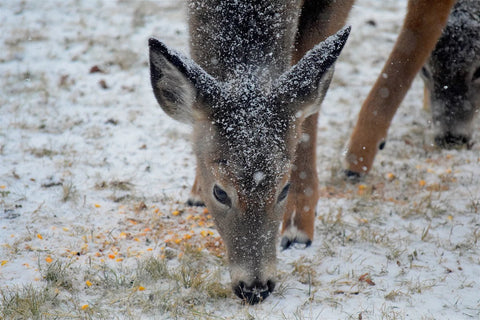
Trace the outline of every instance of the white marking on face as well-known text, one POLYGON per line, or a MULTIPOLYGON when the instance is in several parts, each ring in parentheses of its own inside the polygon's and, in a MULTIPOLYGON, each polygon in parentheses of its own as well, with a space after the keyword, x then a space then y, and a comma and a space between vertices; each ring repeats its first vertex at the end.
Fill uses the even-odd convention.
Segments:
POLYGON ((265 177, 265 175, 262 171, 258 171, 254 173, 253 178, 254 180, 256 185, 258 186, 265 177))

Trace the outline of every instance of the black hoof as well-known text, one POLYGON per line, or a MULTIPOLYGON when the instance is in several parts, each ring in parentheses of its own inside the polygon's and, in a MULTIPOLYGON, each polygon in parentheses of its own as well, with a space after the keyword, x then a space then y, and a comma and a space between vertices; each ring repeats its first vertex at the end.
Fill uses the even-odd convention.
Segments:
POLYGON ((266 284, 263 284, 259 281, 255 281, 252 286, 247 287, 244 282, 240 282, 234 289, 234 293, 247 304, 253 305, 261 302, 267 298, 275 288, 275 284, 272 280, 268 280, 266 284))
POLYGON ((306 247, 303 248, 305 248, 309 247, 312 243, 312 241, 311 240, 307 240, 306 242, 299 241, 295 238, 296 239, 291 239, 287 237, 283 237, 280 244, 283 251, 284 250, 289 249, 292 245, 297 244, 302 244, 306 247))
POLYGON ((446 133, 446 134, 440 136, 436 136, 434 139, 435 143, 438 147, 448 149, 457 148, 465 146, 469 146, 470 139, 468 136, 462 135, 455 135, 450 133, 446 133))
POLYGON ((383 150, 386 144, 385 140, 384 142, 383 140, 379 145, 379 150, 383 150))
POLYGON ((354 171, 349 170, 345 170, 344 172, 346 180, 351 182, 356 183, 360 181, 362 177, 362 174, 359 173, 354 171))
POLYGON ((201 207, 205 207, 205 205, 203 201, 190 198, 189 198, 186 203, 187 206, 194 206, 201 207))

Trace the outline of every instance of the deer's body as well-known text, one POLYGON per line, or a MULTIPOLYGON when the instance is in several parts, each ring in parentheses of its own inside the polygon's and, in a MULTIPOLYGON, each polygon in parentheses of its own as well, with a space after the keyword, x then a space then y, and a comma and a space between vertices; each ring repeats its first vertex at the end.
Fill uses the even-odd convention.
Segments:
MULTIPOLYGON (((307 45, 296 26, 302 22, 302 2, 289 0, 255 1, 205 0, 190 0, 188 4, 190 28, 192 61, 170 50, 157 40, 150 39, 151 80, 155 95, 162 108, 175 119, 192 124, 194 149, 197 161, 197 174, 193 192, 195 203, 200 198, 207 206, 226 245, 233 290, 241 298, 251 303, 258 303, 271 293, 275 285, 277 235, 285 210, 291 182, 294 195, 302 184, 296 182, 296 173, 291 171, 295 161, 301 160, 310 168, 315 158, 303 161, 305 154, 296 155, 304 120, 317 111, 330 82, 334 64, 348 36, 349 30, 342 30, 335 36, 316 46, 319 41, 307 45), (295 48, 295 39, 306 48, 300 54, 295 48), (300 57, 291 68, 292 52, 300 57)), ((309 194, 309 201, 313 203, 308 211, 314 212, 317 199, 316 194, 309 194)), ((289 234, 295 241, 296 234, 304 234, 303 229, 289 234)), ((305 179, 305 171, 301 166, 301 179, 305 179)), ((305 235, 302 239, 306 241, 311 235, 305 235)))
POLYGON ((435 48, 423 68, 421 73, 425 84, 425 100, 431 109, 436 133, 435 140, 436 144, 442 147, 453 147, 469 143, 472 135, 472 123, 475 115, 480 108, 480 1, 474 0, 459 0, 452 10, 446 26, 435 48))
MULTIPOLYGON (((258 303, 273 291, 276 266, 276 247, 278 230, 283 216, 281 245, 285 248, 296 242, 309 245, 313 239, 315 211, 319 195, 315 151, 318 110, 330 82, 334 64, 348 36, 349 30, 342 29, 354 0, 273 0, 267 1, 241 0, 189 0, 188 5, 190 28, 192 61, 171 50, 155 39, 150 40, 150 58, 151 80, 155 96, 165 112, 177 120, 189 123, 193 126, 193 142, 197 163, 197 172, 190 203, 205 203, 211 213, 227 248, 233 290, 241 298, 251 303, 258 303)), ((389 60, 402 78, 392 82, 380 82, 364 106, 348 154, 350 173, 367 172, 373 159, 370 148, 382 141, 394 112, 414 76, 426 59, 440 33, 453 0, 410 0, 404 30, 389 60), (377 100, 379 89, 387 87, 393 92, 400 85, 404 86, 399 93, 391 94, 392 101, 377 100), (418 53, 406 52, 401 46, 411 35, 416 36, 418 53), (372 124, 378 125, 381 130, 372 135, 372 124), (363 156, 367 148, 370 158, 363 156)))

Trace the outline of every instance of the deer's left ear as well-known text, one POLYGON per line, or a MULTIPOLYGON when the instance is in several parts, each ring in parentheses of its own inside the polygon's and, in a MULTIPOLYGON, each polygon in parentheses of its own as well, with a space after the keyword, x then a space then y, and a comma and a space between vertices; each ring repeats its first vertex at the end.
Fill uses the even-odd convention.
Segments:
POLYGON ((193 123, 195 119, 195 113, 201 112, 206 113, 209 111, 202 109, 208 104, 203 104, 199 107, 200 103, 195 102, 204 102, 210 100, 219 95, 219 86, 213 77, 212 77, 192 60, 174 51, 169 49, 161 42, 153 38, 149 39, 150 57, 150 65, 151 83, 155 97, 162 108, 167 114, 176 120, 188 123, 193 123))
POLYGON ((289 70, 280 76, 278 80, 275 82, 273 91, 280 104, 287 105, 295 115, 301 111, 303 118, 318 111, 330 83, 333 74, 334 64, 341 52, 346 42, 352 27, 347 27, 342 29, 322 42, 306 53, 304 57, 294 66, 289 70))

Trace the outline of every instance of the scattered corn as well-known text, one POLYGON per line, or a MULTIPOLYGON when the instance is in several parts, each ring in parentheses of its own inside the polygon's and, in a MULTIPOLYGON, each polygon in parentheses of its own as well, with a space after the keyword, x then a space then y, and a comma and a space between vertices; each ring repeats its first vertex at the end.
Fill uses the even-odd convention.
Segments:
POLYGON ((426 181, 425 180, 421 180, 418 182, 420 187, 424 187, 426 185, 426 181))
POLYGON ((144 291, 145 289, 145 287, 141 286, 139 286, 138 289, 138 291, 144 291))
POLYGON ((92 286, 92 285, 91 281, 88 280, 85 282, 88 287, 92 286))
POLYGON ((88 306, 90 305, 86 304, 81 306, 81 310, 86 310, 86 309, 90 307, 88 306))
POLYGON ((99 208, 102 206, 99 204, 94 204, 95 208, 99 208))
POLYGON ((44 237, 40 234, 37 234, 37 238, 42 240, 43 238, 44 237))
POLYGON ((176 216, 180 215, 180 211, 176 210, 171 213, 173 214, 171 215, 176 216))
POLYGON ((3 266, 9 262, 6 260, 1 260, 0 262, 0 266, 3 266))
POLYGON ((387 176, 387 180, 390 181, 394 180, 396 177, 393 173, 388 173, 387 176))
POLYGON ((48 255, 45 259, 46 262, 48 263, 52 263, 53 259, 49 256, 48 255))
POLYGON ((212 231, 208 230, 208 231, 206 230, 202 230, 200 233, 203 237, 210 236, 214 234, 212 231))

